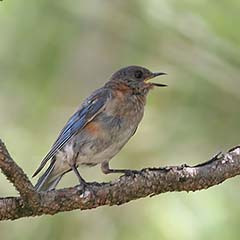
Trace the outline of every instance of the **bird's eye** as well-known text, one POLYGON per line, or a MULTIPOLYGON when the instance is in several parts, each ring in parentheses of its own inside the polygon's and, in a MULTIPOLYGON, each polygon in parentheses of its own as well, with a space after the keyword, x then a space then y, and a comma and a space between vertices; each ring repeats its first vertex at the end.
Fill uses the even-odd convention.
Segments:
POLYGON ((142 78, 143 74, 141 70, 140 72, 139 70, 135 72, 134 76, 138 79, 142 78))

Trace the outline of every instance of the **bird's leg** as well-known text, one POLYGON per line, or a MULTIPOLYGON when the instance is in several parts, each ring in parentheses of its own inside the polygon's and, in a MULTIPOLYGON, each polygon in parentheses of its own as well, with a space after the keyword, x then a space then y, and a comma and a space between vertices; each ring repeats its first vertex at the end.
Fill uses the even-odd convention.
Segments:
POLYGON ((101 169, 104 174, 117 173, 125 173, 123 174, 133 176, 134 174, 139 172, 139 171, 128 169, 111 169, 109 166, 109 162, 103 162, 101 165, 101 169))
POLYGON ((87 185, 87 182, 82 178, 75 164, 74 164, 72 165, 71 166, 71 167, 78 179, 81 186, 83 186, 84 189, 87 185))

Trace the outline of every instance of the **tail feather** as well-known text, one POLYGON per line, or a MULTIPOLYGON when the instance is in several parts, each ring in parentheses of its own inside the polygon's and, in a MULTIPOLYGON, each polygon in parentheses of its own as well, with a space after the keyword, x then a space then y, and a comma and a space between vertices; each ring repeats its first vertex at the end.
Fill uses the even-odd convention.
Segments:
POLYGON ((55 159, 54 159, 49 166, 46 171, 38 180, 36 185, 35 186, 35 190, 39 192, 42 191, 47 191, 55 189, 56 185, 57 185, 64 174, 65 172, 59 174, 55 172, 54 171, 55 163, 55 159))

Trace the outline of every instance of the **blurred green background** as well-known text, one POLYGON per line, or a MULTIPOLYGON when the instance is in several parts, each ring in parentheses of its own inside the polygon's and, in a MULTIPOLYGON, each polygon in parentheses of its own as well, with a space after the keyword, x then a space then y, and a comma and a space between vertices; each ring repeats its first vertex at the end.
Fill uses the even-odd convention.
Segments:
MULTIPOLYGON (((5 142, 11 154, 30 177, 48 150, 66 121, 81 102, 95 89, 103 85, 111 73, 123 66, 135 64, 147 67, 154 71, 164 71, 169 74, 165 77, 159 78, 159 82, 168 83, 169 87, 165 89, 155 89, 149 96, 144 119, 135 136, 120 153, 111 162, 112 167, 131 168, 138 169, 149 166, 160 166, 182 164, 196 164, 208 159, 220 150, 226 150, 239 143, 240 101, 240 34, 238 25, 240 21, 240 1, 236 0, 178 0, 92 1, 6 0, 0 3, 0 136, 5 142)), ((141 199, 119 207, 104 207, 88 211, 75 211, 56 215, 22 219, 12 222, 0 222, 0 239, 10 240, 15 239, 72 239, 102 239, 106 240, 119 239, 160 239, 164 240, 239 239, 240 233, 240 199, 239 178, 235 178, 211 189, 193 193, 166 193, 153 198, 141 199)), ((98 167, 82 169, 82 174, 89 181, 108 181, 118 176, 104 176, 98 167)), ((17 195, 14 189, 1 173, 0 178, 0 196, 17 195)), ((64 178, 60 186, 71 186, 76 184, 76 177, 70 174, 64 178)))

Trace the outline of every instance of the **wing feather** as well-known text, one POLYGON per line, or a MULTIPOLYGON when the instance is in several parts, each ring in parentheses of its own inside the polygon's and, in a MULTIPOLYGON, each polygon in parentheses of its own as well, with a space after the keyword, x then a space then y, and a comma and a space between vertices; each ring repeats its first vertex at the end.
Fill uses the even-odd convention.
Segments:
POLYGON ((75 112, 66 124, 60 133, 57 139, 54 143, 51 149, 46 156, 45 156, 40 165, 33 175, 33 177, 37 175, 42 169, 48 161, 49 160, 56 155, 57 152, 63 148, 70 139, 82 129, 103 110, 109 97, 109 92, 105 89, 100 89, 95 92, 90 97, 86 99, 78 111, 75 112))

